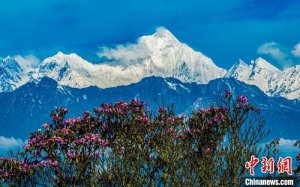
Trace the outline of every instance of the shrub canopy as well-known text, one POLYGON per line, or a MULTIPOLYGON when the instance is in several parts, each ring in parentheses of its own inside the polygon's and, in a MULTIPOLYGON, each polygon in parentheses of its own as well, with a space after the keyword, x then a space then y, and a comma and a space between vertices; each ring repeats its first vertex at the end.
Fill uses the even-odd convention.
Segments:
POLYGON ((260 111, 248 102, 247 98, 243 96, 233 99, 230 91, 226 91, 223 98, 211 107, 192 112, 190 116, 176 115, 171 107, 160 107, 154 114, 149 111, 145 102, 141 102, 137 100, 132 100, 128 103, 121 101, 111 104, 102 104, 100 108, 95 108, 93 113, 84 112, 82 117, 65 119, 67 109, 61 108, 51 112, 52 123, 43 124, 43 130, 39 129, 31 134, 23 150, 11 158, 0 158, 0 179, 7 184, 23 186, 43 185, 47 186, 86 185, 139 185, 150 184, 210 186, 222 185, 226 186, 239 185, 242 177, 247 174, 244 165, 251 155, 259 155, 260 151, 258 145, 259 141, 266 137, 267 133, 264 129, 264 121, 260 116, 260 111))

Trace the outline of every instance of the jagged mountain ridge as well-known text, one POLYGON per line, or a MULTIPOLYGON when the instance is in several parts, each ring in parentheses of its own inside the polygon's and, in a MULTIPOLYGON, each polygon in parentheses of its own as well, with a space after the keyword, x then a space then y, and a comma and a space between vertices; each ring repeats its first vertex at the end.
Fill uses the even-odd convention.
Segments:
POLYGON ((79 88, 90 86, 96 86, 102 88, 114 87, 138 82, 143 78, 151 76, 168 77, 173 77, 185 82, 207 83, 211 80, 224 76, 226 71, 216 66, 211 59, 198 52, 193 51, 190 47, 180 42, 173 36, 171 32, 163 28, 159 28, 153 35, 145 36, 139 38, 138 43, 129 45, 132 50, 123 49, 108 49, 98 54, 113 62, 97 64, 92 64, 84 60, 75 54, 65 55, 60 52, 53 57, 48 58, 43 61, 40 70, 40 77, 47 76, 57 81, 61 84, 79 88), (54 66, 56 68, 48 68, 54 66))
POLYGON ((83 59, 74 53, 66 55, 60 52, 53 56, 45 59, 37 69, 34 76, 40 79, 46 76, 55 80, 60 84, 70 86, 76 88, 82 88, 90 86, 96 86, 102 88, 114 87, 138 82, 142 79, 150 76, 169 77, 173 77, 185 82, 207 83, 211 80, 224 76, 227 71, 216 66, 211 59, 199 52, 196 52, 185 44, 179 42, 171 32, 163 28, 159 28, 153 35, 139 37, 137 44, 133 44, 128 48, 133 48, 133 51, 127 50, 122 50, 120 55, 120 49, 112 49, 106 50, 98 54, 105 57, 109 62, 105 62, 98 64, 91 63, 83 59))
POLYGON ((238 80, 246 83, 251 85, 255 85, 258 87, 269 96, 276 97, 283 97, 291 100, 300 98, 300 66, 298 65, 282 70, 282 71, 273 66, 265 60, 261 58, 256 59, 258 60, 253 61, 248 65, 241 60, 230 68, 227 73, 225 77, 232 77, 238 80))
POLYGON ((105 48, 99 53, 99 57, 103 57, 107 60, 98 64, 91 63, 83 59, 75 53, 67 54, 60 52, 53 56, 45 59, 38 65, 31 66, 27 64, 27 66, 17 58, 9 57, 9 62, 15 65, 9 65, 4 59, 0 60, 0 92, 10 92, 30 81, 38 81, 45 77, 49 77, 57 81, 59 84, 76 88, 83 88, 91 86, 96 86, 100 88, 107 88, 139 82, 143 78, 152 76, 163 77, 172 77, 186 83, 195 82, 200 84, 207 83, 212 80, 223 77, 231 77, 251 85, 255 85, 268 95, 276 97, 284 97, 288 99, 300 99, 300 66, 296 66, 280 70, 273 66, 261 57, 252 62, 248 65, 241 60, 227 71, 216 66, 211 59, 199 52, 196 52, 185 44, 180 42, 171 32, 164 28, 159 28, 154 34, 140 37, 136 44, 121 45, 114 48, 105 48))

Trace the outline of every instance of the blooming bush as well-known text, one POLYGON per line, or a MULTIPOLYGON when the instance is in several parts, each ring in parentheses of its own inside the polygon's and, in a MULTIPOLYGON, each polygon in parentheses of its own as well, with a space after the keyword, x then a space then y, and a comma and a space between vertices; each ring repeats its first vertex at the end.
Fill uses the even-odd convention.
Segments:
POLYGON ((264 122, 260 115, 259 110, 249 103, 247 98, 243 96, 233 99, 230 91, 226 91, 223 99, 215 105, 208 108, 195 111, 188 117, 184 115, 176 115, 171 107, 162 107, 154 114, 149 112, 145 103, 137 100, 132 100, 128 103, 121 101, 111 104, 102 104, 100 108, 95 108, 93 113, 84 112, 82 117, 66 119, 67 109, 57 109, 51 113, 52 123, 44 124, 43 128, 31 134, 23 150, 11 158, 0 158, 0 178, 5 184, 20 186, 42 185, 49 186, 84 185, 101 185, 105 186, 116 185, 124 186, 129 185, 189 185, 203 186, 212 185, 236 186, 240 184, 242 178, 246 173, 244 166, 245 162, 252 155, 259 155, 260 150, 257 143, 268 135, 264 129, 264 122))

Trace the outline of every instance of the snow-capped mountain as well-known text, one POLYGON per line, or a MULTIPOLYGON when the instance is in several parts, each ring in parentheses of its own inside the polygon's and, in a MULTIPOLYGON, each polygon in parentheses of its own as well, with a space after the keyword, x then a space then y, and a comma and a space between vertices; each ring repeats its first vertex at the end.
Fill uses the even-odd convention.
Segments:
POLYGON ((46 76, 55 80, 62 85, 67 85, 71 87, 80 88, 87 87, 95 85, 100 87, 103 86, 95 83, 99 82, 100 75, 99 68, 98 66, 88 62, 77 55, 73 53, 68 55, 61 53, 63 52, 59 52, 52 57, 46 58, 42 63, 39 68, 39 77, 41 78, 46 76))
POLYGON ((31 61, 20 56, 10 57, 0 60, 0 92, 10 92, 30 81, 39 81, 44 77, 48 77, 53 79, 61 85, 69 86, 75 88, 83 88, 91 86, 96 86, 100 88, 107 88, 136 83, 146 77, 154 76, 161 77, 173 77, 185 83, 195 82, 201 84, 206 84, 212 80, 223 77, 232 77, 238 80, 258 87, 269 96, 282 97, 289 99, 300 99, 300 66, 290 67, 281 71, 260 57, 248 65, 241 60, 233 66, 227 71, 216 66, 210 58, 199 52, 197 52, 185 44, 180 42, 169 30, 161 27, 157 29, 154 34, 140 37, 136 44, 119 45, 113 48, 102 47, 97 56, 101 57, 102 62, 97 64, 89 62, 83 59, 75 53, 67 54, 59 52, 55 55, 44 60, 38 64, 31 61))
POLYGON ((284 97, 288 99, 300 99, 300 65, 296 65, 296 66, 284 69, 284 70, 277 74, 277 75, 273 81, 272 79, 271 85, 272 83, 272 88, 271 92, 273 92, 272 96, 280 96, 284 97))
POLYGON ((131 44, 127 46, 119 46, 113 49, 104 48, 98 55, 105 58, 110 61, 99 64, 93 64, 84 60, 75 54, 66 55, 60 52, 54 56, 44 60, 40 68, 40 77, 47 76, 57 81, 61 84, 79 88, 91 86, 97 86, 102 88, 113 87, 121 85, 126 85, 138 82, 143 78, 151 76, 168 77, 173 77, 185 82, 207 83, 211 80, 224 76, 226 72, 225 70, 216 66, 211 59, 199 52, 195 51, 186 45, 178 41, 171 32, 164 28, 160 28, 152 35, 144 36, 139 39, 137 44, 131 44))
POLYGON ((300 66, 296 66, 284 69, 282 71, 273 66, 265 60, 259 57, 256 61, 251 61, 250 65, 246 64, 241 60, 230 68, 227 73, 225 77, 232 77, 240 81, 244 82, 248 84, 257 86, 258 87, 269 96, 279 96, 284 97, 288 99, 300 99, 300 66))
POLYGON ((211 59, 199 52, 194 51, 193 49, 177 40, 171 32, 164 28, 158 28, 156 32, 152 35, 140 37, 138 43, 125 46, 119 46, 115 49, 106 49, 99 53, 99 56, 103 57, 119 62, 119 65, 125 69, 130 71, 132 75, 136 74, 136 79, 141 79, 144 77, 154 76, 163 77, 173 77, 185 82, 207 83, 211 80, 224 76, 227 71, 216 66, 211 59), (139 76, 137 73, 135 72, 139 72, 139 76))
POLYGON ((269 84, 270 80, 272 80, 273 76, 280 72, 280 70, 270 64, 265 60, 261 58, 259 58, 254 61, 251 61, 250 65, 247 64, 241 60, 230 68, 227 73, 226 77, 232 77, 238 80, 245 82, 245 83, 258 86, 262 91, 266 92, 270 89, 269 84))
POLYGON ((13 90, 23 85, 31 80, 34 75, 33 76, 36 67, 34 63, 34 62, 28 60, 20 56, 17 56, 13 57, 7 56, 6 58, 0 59, 0 92, 8 92, 13 90))

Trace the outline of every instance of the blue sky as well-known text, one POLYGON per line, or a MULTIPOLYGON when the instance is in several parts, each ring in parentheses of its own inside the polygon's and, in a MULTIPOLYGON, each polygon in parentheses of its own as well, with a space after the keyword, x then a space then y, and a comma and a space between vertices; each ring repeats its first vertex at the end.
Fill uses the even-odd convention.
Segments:
POLYGON ((50 0, 12 0, 8 1, 0 0, 0 26, 0 56, 14 55, 18 54, 25 55, 32 54, 41 59, 54 54, 60 50, 67 53, 75 52, 87 59, 94 62, 98 61, 96 54, 100 46, 106 45, 110 47, 118 44, 135 42, 139 36, 153 33, 157 27, 163 26, 170 30, 178 39, 212 58, 217 65, 224 68, 228 68, 240 58, 246 61, 262 56, 279 68, 300 64, 300 45, 296 46, 300 41, 300 1, 294 0, 246 0, 242 1, 234 0, 219 1, 215 0, 153 0, 149 1, 137 0, 50 0))

